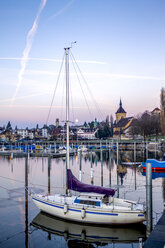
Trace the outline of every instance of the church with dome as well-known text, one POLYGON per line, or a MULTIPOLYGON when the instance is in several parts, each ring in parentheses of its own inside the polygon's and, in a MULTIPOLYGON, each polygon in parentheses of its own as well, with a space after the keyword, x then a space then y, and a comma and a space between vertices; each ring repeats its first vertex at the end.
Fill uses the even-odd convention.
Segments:
POLYGON ((129 136, 131 136, 129 130, 134 119, 133 117, 128 117, 126 116, 127 114, 123 107, 122 106, 122 102, 120 98, 120 100, 119 107, 116 113, 115 112, 116 117, 116 121, 113 128, 113 137, 119 139, 128 139, 132 138, 129 136))

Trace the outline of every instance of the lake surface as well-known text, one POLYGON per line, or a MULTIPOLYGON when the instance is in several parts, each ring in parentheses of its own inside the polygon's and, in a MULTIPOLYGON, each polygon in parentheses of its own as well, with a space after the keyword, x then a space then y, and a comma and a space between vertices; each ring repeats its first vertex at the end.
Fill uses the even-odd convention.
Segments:
MULTIPOLYGON (((146 234, 145 225, 126 227, 104 227, 76 224, 63 221, 42 213, 39 210, 34 204, 28 194, 28 191, 36 192, 65 193, 65 158, 52 159, 48 164, 48 158, 44 157, 26 159, 24 158, 17 158, 11 159, 4 157, 0 157, 0 247, 91 247, 139 247, 139 238, 145 239, 146 234)), ((116 153, 109 151, 102 154, 102 157, 100 153, 90 152, 82 155, 82 159, 79 154, 70 158, 70 166, 74 175, 85 183, 98 185, 109 186, 116 189, 116 196, 122 197, 132 200, 138 200, 145 203, 146 195, 146 188, 145 190, 146 180, 145 175, 143 175, 138 166, 132 165, 127 165, 121 166, 122 162, 130 162, 135 160, 133 152, 121 152, 118 157, 116 153), (118 166, 115 164, 118 160, 118 166)), ((154 175, 152 183, 153 185, 153 220, 155 225, 163 211, 163 204, 165 196, 165 178, 161 175, 154 175)), ((140 153, 135 155, 137 161, 144 161, 144 153, 140 153)), ((154 154, 149 154, 149 156, 154 157, 154 154)))

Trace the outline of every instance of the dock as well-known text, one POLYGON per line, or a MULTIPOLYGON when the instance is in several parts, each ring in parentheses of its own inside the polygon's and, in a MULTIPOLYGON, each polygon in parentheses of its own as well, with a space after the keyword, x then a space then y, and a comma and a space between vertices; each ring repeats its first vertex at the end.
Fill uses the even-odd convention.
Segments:
POLYGON ((163 214, 156 225, 154 229, 151 233, 149 237, 146 241, 143 247, 144 248, 165 248, 165 209, 163 213, 163 214))
MULTIPOLYGON (((3 151, 5 152, 0 151, 0 156, 5 156, 11 158, 16 158, 29 157, 27 156, 32 157, 47 157, 51 156, 53 158, 57 158, 66 157, 66 153, 44 153, 42 152, 38 153, 40 152, 34 153, 30 153, 19 151, 21 152, 17 151, 19 152, 3 151)), ((74 152, 70 152, 70 156, 72 156, 76 153, 74 152)))

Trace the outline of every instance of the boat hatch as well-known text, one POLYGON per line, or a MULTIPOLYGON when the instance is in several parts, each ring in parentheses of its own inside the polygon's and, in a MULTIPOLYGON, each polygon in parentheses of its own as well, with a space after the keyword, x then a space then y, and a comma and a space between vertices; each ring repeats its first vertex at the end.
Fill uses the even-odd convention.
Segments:
POLYGON ((100 206, 100 201, 96 201, 90 200, 80 199, 76 198, 74 202, 74 203, 81 204, 96 206, 100 206))

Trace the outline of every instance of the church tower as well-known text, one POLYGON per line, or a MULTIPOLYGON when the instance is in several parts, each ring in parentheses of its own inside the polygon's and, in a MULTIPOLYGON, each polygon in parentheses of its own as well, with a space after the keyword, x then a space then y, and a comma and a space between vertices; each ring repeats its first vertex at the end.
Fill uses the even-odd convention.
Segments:
POLYGON ((126 118, 126 113, 122 106, 122 102, 120 98, 120 100, 119 107, 116 113, 115 112, 116 116, 116 125, 118 123, 120 119, 125 118, 126 118))
POLYGON ((56 126, 58 129, 59 125, 59 118, 56 118, 56 126))

